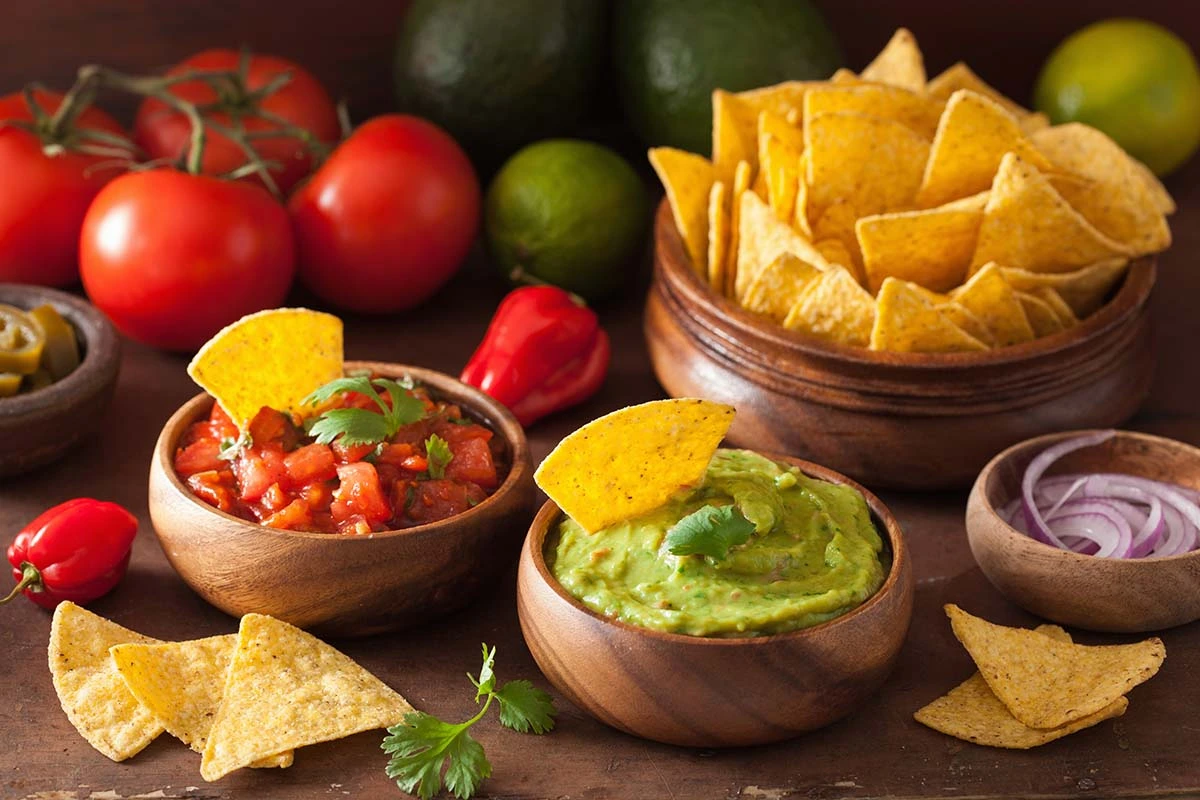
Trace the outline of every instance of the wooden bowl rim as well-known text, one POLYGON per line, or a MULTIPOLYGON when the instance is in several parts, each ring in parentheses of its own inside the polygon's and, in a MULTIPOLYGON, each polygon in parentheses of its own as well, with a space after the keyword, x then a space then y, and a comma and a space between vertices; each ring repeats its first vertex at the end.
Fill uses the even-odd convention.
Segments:
POLYGON ((244 520, 203 502, 187 489, 174 470, 172 456, 176 443, 186 424, 197 418, 200 406, 216 402, 208 393, 201 392, 191 398, 172 414, 160 433, 153 455, 154 464, 162 471, 170 488, 201 510, 213 514, 230 525, 257 535, 274 536, 290 539, 307 539, 320 541, 367 542, 406 537, 436 535, 490 511, 503 496, 519 490, 520 485, 531 473, 528 443, 522 427, 508 408, 476 388, 466 384, 447 374, 426 368, 389 362, 367 361, 346 361, 343 369, 368 369, 386 374, 406 374, 436 390, 449 391, 468 396, 469 408, 489 421, 498 435, 504 436, 511 453, 511 465, 507 476, 492 494, 476 505, 453 517, 404 529, 391 529, 362 536, 279 529, 244 520))
MULTIPOLYGON (((1060 549, 1042 542, 1015 529, 999 515, 988 496, 987 484, 992 475, 1004 464, 1022 454, 1028 449, 1040 451, 1055 443, 1072 437, 1097 433, 1105 429, 1085 429, 1046 434, 1021 441, 1007 448, 992 458, 979 473, 972 491, 978 498, 982 509, 1001 526, 995 529, 1002 531, 1006 541, 1014 541, 1014 547, 1025 552, 1053 553, 1067 563, 1087 568, 1123 569, 1134 570, 1152 569, 1158 565, 1200 559, 1200 549, 1170 556, 1147 557, 1126 559, 1102 558, 1060 549)), ((1134 431, 1114 429, 1115 437, 1150 443, 1156 446, 1181 449, 1200 461, 1200 448, 1177 440, 1134 431)))
POLYGON ((693 270, 674 222, 666 197, 659 204, 655 222, 655 248, 657 261, 673 285, 687 295, 688 300, 704 307, 716 318, 740 333, 758 337, 784 348, 815 356, 859 364, 921 370, 930 369, 989 367, 1025 361, 1056 354, 1090 342, 1125 322, 1145 305, 1156 281, 1156 258, 1154 254, 1132 259, 1121 285, 1112 299, 1072 328, 1019 344, 976 352, 954 353, 904 353, 877 351, 826 341, 799 331, 793 331, 744 309, 725 297, 715 295, 693 270))
POLYGON ((705 647, 732 647, 807 638, 827 632, 840 624, 870 613, 883 602, 883 598, 899 588, 900 576, 908 570, 908 554, 902 527, 886 505, 875 495, 850 478, 823 466, 791 456, 762 453, 765 457, 793 465, 810 477, 853 488, 861 493, 874 517, 882 522, 892 554, 892 563, 885 581, 874 594, 857 607, 842 615, 810 627, 786 632, 749 637, 710 637, 660 631, 641 627, 597 613, 569 594, 548 569, 544 556, 545 540, 551 528, 564 514, 552 500, 547 500, 533 520, 526 541, 537 575, 553 592, 576 611, 628 633, 647 636, 671 644, 705 647))
POLYGON ((0 421, 11 421, 27 415, 38 415, 70 403, 81 384, 115 365, 119 368, 120 353, 119 340, 112 324, 101 312, 85 300, 60 290, 42 286, 0 283, 0 303, 20 306, 31 299, 38 305, 49 302, 69 322, 83 341, 83 358, 78 366, 63 378, 43 388, 28 393, 0 399, 0 421))

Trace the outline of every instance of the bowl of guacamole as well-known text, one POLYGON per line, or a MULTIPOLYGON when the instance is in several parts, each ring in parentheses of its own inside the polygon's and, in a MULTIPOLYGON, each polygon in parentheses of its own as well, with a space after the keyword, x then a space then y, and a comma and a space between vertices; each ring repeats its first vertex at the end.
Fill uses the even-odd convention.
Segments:
POLYGON ((884 682, 899 652, 912 614, 912 573, 900 526, 884 505, 868 491, 842 475, 809 462, 744 450, 718 449, 699 485, 681 490, 662 507, 589 533, 551 502, 542 507, 525 541, 518 575, 518 612, 527 644, 548 679, 574 703, 603 722, 642 737, 675 744, 708 747, 756 744, 788 738, 833 722, 862 704, 884 682))

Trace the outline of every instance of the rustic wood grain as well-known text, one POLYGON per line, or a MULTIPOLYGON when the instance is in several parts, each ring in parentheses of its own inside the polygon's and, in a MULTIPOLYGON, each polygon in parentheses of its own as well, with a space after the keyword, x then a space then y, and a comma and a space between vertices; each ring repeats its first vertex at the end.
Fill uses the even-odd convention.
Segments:
POLYGON ((538 513, 522 548, 517 581, 517 607, 522 632, 536 663, 548 680, 576 705, 596 718, 623 731, 660 742, 697 747, 747 746, 776 742, 827 726, 862 706, 891 673, 908 630, 913 606, 913 578, 911 561, 899 523, 878 498, 841 474, 799 459, 780 457, 814 478, 853 487, 864 494, 875 523, 886 541, 892 566, 877 594, 843 616, 812 628, 764 637, 715 639, 652 631, 609 619, 588 609, 560 586, 545 561, 546 540, 563 518, 561 510, 549 500, 538 513))
MULTIPOLYGON (((602 799, 637 798, 971 798, 1054 797, 1137 798, 1200 795, 1200 773, 1193 747, 1200 696, 1200 622, 1162 633, 1169 655, 1159 675, 1133 692, 1126 716, 1028 752, 998 751, 958 742, 912 722, 911 713, 966 678, 975 669, 952 635, 940 606, 949 601, 1002 624, 1034 625, 1039 621, 1003 598, 974 565, 963 528, 966 493, 880 493, 907 532, 916 582, 913 623, 892 676, 860 712, 815 733, 769 747, 704 750, 655 744, 621 734, 589 718, 551 688, 560 710, 556 731, 540 739, 511 733, 489 718, 474 729, 495 769, 481 797, 602 799)), ((301 59, 361 113, 390 109, 389 42, 402 4, 374 0, 339 4, 333 13, 314 0, 278 4, 243 0, 47 0, 10 5, 1 33, 0 86, 11 90, 35 76, 62 86, 80 62, 97 60, 132 69, 173 62, 202 47, 241 42, 301 59)), ((379 732, 300 750, 294 767, 271 774, 236 774, 214 785, 198 778, 199 757, 164 736, 128 763, 114 764, 85 745, 58 708, 45 661, 50 616, 27 602, 0 608, 0 699, 0 798, 161 797, 286 799, 403 797, 384 776, 379 732)), ((237 621, 202 601, 171 569, 152 534, 147 511, 146 478, 156 436, 169 415, 197 391, 183 372, 187 359, 125 342, 114 404, 99 418, 100 430, 64 460, 19 478, 0 481, 0 529, 8 536, 52 503, 85 494, 124 503, 142 521, 129 577, 92 609, 151 636, 185 638, 234 632, 237 621)), ((1195 48, 1200 46, 1200 6, 1175 0, 1064 2, 1029 0, 984 4, 828 0, 823 3, 854 67, 862 67, 898 24, 908 24, 921 38, 931 72, 964 58, 988 80, 1023 99, 1048 48, 1079 24, 1114 13, 1137 14, 1169 23, 1195 48)), ((517 625, 514 570, 464 611, 401 634, 335 643, 423 709, 454 721, 477 711, 464 671, 477 669, 479 641, 497 644, 500 679, 527 677, 549 689, 524 645, 517 625)), ((1149 396, 1130 427, 1200 445, 1200 377, 1194 368, 1200 321, 1194 305, 1200 294, 1200 167, 1196 161, 1166 182, 1182 208, 1171 221, 1177 243, 1159 261, 1159 280, 1148 307, 1157 336, 1157 369, 1149 396)), ((401 316, 347 319, 348 357, 418 364, 454 374, 465 364, 503 292, 490 265, 475 256, 461 275, 424 308, 401 316)), ((588 404, 539 423, 529 433, 535 464, 567 433, 593 417, 627 404, 664 396, 651 372, 641 329, 645 280, 599 313, 614 342, 608 383, 588 404)), ((1073 632, 1084 644, 1115 643, 1133 638, 1073 632)))
POLYGON ((159 437, 150 466, 149 510, 154 530, 171 566, 202 597, 228 614, 266 613, 322 636, 369 636, 427 622, 465 605, 504 573, 525 533, 534 509, 533 465, 523 428, 506 408, 478 390, 444 374, 403 364, 360 361, 346 363, 346 371, 365 370, 388 377, 410 376, 440 399, 457 404, 495 431, 503 446, 501 484, 491 496, 463 514, 431 524, 359 537, 275 530, 220 512, 193 496, 176 474, 173 465, 179 439, 191 423, 210 412, 213 400, 203 393, 191 399, 168 420, 159 437))
MULTIPOLYGON (((1070 434, 1053 434, 1014 446, 998 456, 981 471, 968 499, 966 526, 971 551, 984 574, 1009 599, 1034 614, 1058 623, 1095 631, 1144 632, 1173 627, 1200 619, 1200 551, 1160 559, 1100 559, 1050 547, 1012 529, 995 511, 1020 496, 1021 477, 1034 456, 1070 434)), ((1049 474, 1108 472, 1136 475, 1200 490, 1200 450, 1183 443, 1145 434, 1124 431, 1099 446, 1067 454, 1054 465, 1049 474)))

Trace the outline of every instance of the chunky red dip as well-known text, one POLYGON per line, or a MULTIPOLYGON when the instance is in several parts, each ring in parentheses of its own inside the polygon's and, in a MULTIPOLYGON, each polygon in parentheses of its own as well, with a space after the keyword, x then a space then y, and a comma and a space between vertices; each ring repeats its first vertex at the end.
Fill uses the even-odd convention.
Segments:
POLYGON ((238 428, 216 402, 208 417, 192 423, 183 434, 174 456, 174 468, 194 495, 216 508, 246 520, 281 529, 359 535, 425 524, 458 515, 487 498, 497 487, 499 453, 492 448, 493 431, 465 416, 459 406, 432 398, 424 387, 408 390, 426 406, 424 418, 402 426, 383 442, 345 446, 338 440, 323 445, 306 432, 306 423, 331 408, 355 408, 380 412, 373 399, 355 392, 342 393, 303 416, 263 407, 248 425, 249 445, 237 447, 238 428))

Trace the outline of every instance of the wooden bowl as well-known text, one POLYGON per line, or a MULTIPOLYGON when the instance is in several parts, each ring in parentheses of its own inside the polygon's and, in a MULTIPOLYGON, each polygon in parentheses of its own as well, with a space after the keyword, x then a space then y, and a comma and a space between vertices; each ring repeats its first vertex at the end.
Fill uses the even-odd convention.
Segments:
POLYGON ((192 398, 169 419, 159 436, 150 466, 149 505, 152 522, 167 559, 188 585, 210 603, 235 617, 252 612, 268 614, 323 635, 336 637, 369 635, 420 623, 465 605, 482 589, 495 583, 516 555, 535 500, 531 458, 522 427, 505 407, 476 389, 444 374, 420 368, 376 362, 347 362, 346 370, 365 369, 393 378, 408 374, 442 399, 459 404, 465 412, 488 424, 506 446, 510 470, 494 494, 474 507, 452 518, 416 527, 361 536, 285 531, 251 523, 220 511, 196 498, 177 477, 172 464, 177 442, 189 424, 210 412, 213 400, 205 393, 192 398))
POLYGON ((82 358, 78 367, 63 379, 36 391, 0 400, 0 477, 19 474, 54 461, 100 425, 114 392, 120 365, 120 340, 110 322, 85 300, 61 291, 32 285, 0 284, 0 302, 27 310, 43 304, 51 304, 75 330, 82 358))
POLYGON ((1153 371, 1152 345, 1146 303, 1155 280, 1155 261, 1137 260, 1110 302, 1073 329, 1024 344, 980 353, 940 354, 882 353, 824 342, 751 313, 713 292, 694 274, 664 200, 656 218, 655 273, 645 312, 645 332, 654 371, 668 395, 705 397, 737 406, 738 413, 727 439, 737 446, 767 451, 795 453, 838 470, 872 486, 908 489, 966 488, 991 455, 1022 439, 1063 429, 1116 426, 1131 417, 1148 393, 1153 371))
MULTIPOLYGON (((1045 435, 1010 447, 991 460, 978 476, 969 498, 965 523, 971 550, 983 573, 1007 598, 1034 614, 1068 626, 1104 632, 1140 632, 1158 630, 1200 619, 1200 551, 1170 557, 1123 560, 1093 557, 1057 549, 1026 536, 1002 520, 995 510, 1019 495, 1021 476, 1033 457, 1053 444, 1086 431, 1045 435)), ((1170 439, 1120 430, 1115 437, 1101 445, 1070 453, 1054 464, 1048 474, 1072 472, 1119 472, 1168 482, 1200 490, 1200 449, 1170 439)))
POLYGON ((889 547, 893 562, 882 588, 862 605, 829 622, 798 631, 750 638, 708 638, 645 630, 595 613, 565 591, 547 567, 544 556, 547 536, 563 516, 557 505, 548 501, 537 515, 526 538, 518 568, 517 605, 523 637, 542 672, 571 702, 602 722, 633 735, 672 744, 702 747, 741 746, 781 740, 830 724, 862 705, 890 674, 908 629, 913 606, 913 577, 901 527, 885 506, 873 495, 842 475, 803 460, 776 457, 819 479, 851 486, 862 492, 889 547))

